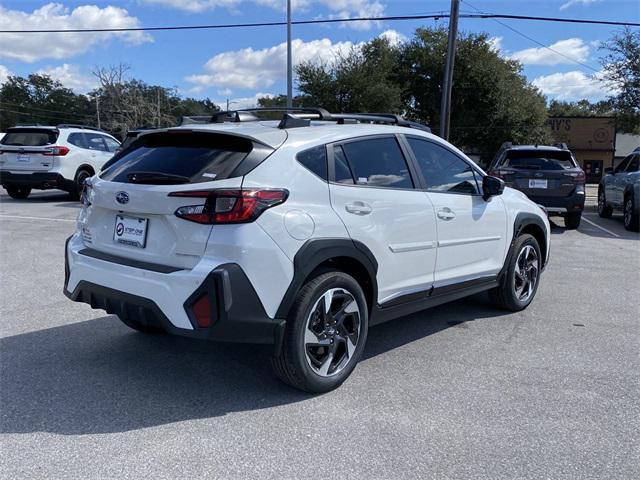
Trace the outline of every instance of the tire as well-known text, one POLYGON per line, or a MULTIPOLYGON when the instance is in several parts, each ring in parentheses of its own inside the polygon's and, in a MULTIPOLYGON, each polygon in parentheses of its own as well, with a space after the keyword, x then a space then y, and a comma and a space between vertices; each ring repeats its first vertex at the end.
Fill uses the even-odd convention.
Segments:
POLYGON ((79 200, 85 180, 91 177, 92 173, 87 170, 79 170, 76 174, 74 181, 74 185, 69 192, 72 200, 79 200))
POLYGON ((579 213, 570 213, 566 214, 564 218, 565 222, 565 227, 568 229, 576 229, 579 227, 581 220, 581 212, 577 212, 579 213))
POLYGON ((598 205, 597 207, 598 211, 598 215, 602 218, 610 218, 612 215, 612 211, 613 211, 611 206, 608 205, 607 206, 605 192, 603 187, 598 193, 598 205))
POLYGON ((30 194, 32 189, 30 187, 10 186, 6 186, 6 190, 9 196, 14 199, 26 199, 30 194))
POLYGON ((124 324, 132 329, 142 333, 150 334, 154 334, 165 333, 165 331, 161 328, 143 323, 133 319, 129 318, 122 317, 118 315, 118 317, 124 324))
POLYGON ((524 234, 517 238, 510 256, 508 265, 500 286, 494 288, 489 291, 489 296, 492 302, 497 306, 503 309, 515 312, 525 309, 531 302, 535 296, 539 283, 542 257, 537 240, 532 235, 524 234), (534 266, 529 262, 535 260, 535 273, 532 269, 528 269, 524 279, 522 276, 523 266, 528 265, 529 267, 534 266), (526 279, 532 282, 530 288, 525 284, 526 279), (518 275, 516 271, 516 266, 518 266, 521 273, 518 275), (522 293, 527 293, 526 297, 521 296, 522 293), (522 261, 523 255, 525 262, 522 261))
POLYGON ((334 389, 341 385, 353 371, 364 350, 368 331, 368 314, 367 303, 362 288, 354 278, 347 274, 339 271, 331 271, 317 276, 306 283, 298 293, 287 319, 282 346, 279 355, 272 359, 272 366, 277 377, 294 388, 313 393, 323 393, 334 389), (328 315, 324 307, 330 297, 328 315), (340 311, 346 309, 348 313, 340 315, 340 311))
POLYGON ((624 199, 623 212, 623 218, 624 228, 629 231, 639 231, 640 221, 640 216, 635 211, 635 200, 633 194, 627 194, 624 199))

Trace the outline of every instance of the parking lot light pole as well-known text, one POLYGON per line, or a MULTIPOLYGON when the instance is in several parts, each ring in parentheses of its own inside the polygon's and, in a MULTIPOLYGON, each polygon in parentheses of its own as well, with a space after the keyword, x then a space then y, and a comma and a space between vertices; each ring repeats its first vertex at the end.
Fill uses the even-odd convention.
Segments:
POLYGON ((443 81, 441 101, 440 122, 440 137, 448 141, 449 135, 452 84, 454 65, 458 23, 459 9, 459 0, 451 0, 451 10, 449 20, 449 28, 447 52, 446 62, 443 81))
POLYGON ((291 34, 291 0, 287 0, 287 107, 292 107, 292 57, 291 34))

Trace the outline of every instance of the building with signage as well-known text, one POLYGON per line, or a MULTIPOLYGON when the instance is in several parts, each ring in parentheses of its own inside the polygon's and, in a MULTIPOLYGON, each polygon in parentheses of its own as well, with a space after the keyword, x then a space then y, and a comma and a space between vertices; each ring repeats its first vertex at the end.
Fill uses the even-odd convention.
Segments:
POLYGON ((616 131, 615 117, 549 117, 548 122, 555 143, 566 143, 585 172, 587 179, 587 183, 598 183, 606 168, 614 166, 616 131))

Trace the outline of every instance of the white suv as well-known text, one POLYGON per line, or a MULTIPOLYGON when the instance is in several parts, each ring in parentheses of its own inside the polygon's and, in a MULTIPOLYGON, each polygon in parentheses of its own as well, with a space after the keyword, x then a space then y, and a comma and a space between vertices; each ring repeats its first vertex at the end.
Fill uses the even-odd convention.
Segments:
POLYGON ((101 130, 79 125, 62 124, 57 126, 21 126, 8 129, 5 135, 0 142, 0 183, 12 198, 23 199, 28 197, 32 189, 59 189, 67 191, 74 197, 78 196, 84 181, 100 170, 104 163, 110 159, 120 144, 114 137, 101 130))
POLYGON ((246 112, 220 114, 212 123, 145 132, 106 169, 88 181, 76 233, 67 240, 64 292, 69 298, 117 314, 126 325, 143 332, 165 332, 213 340, 274 344, 273 363, 276 374, 288 384, 307 391, 322 392, 337 387, 350 375, 364 350, 369 326, 488 289, 496 305, 514 311, 526 308, 535 296, 541 273, 549 256, 549 224, 544 211, 519 191, 506 188, 501 180, 487 175, 460 151, 419 125, 392 115, 332 114, 317 108, 286 113, 281 121, 263 121, 246 112))

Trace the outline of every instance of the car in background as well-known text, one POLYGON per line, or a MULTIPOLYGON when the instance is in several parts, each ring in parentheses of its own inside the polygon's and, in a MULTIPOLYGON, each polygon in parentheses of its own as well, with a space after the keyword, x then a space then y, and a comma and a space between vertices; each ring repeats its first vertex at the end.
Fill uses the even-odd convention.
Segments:
POLYGON ((625 230, 638 231, 640 224, 640 147, 623 159, 617 167, 605 169, 605 174, 598 185, 598 213, 601 218, 610 218, 614 210, 622 211, 625 230))
POLYGON ((129 147, 138 137, 142 133, 146 131, 150 130, 150 128, 140 128, 127 131, 124 139, 120 145, 114 153, 113 157, 106 162, 101 168, 101 171, 107 169, 111 165, 117 160, 119 154, 129 147))
POLYGON ((549 215, 559 215, 564 217, 566 227, 570 229, 578 228, 585 202, 585 173, 577 163, 573 155, 563 143, 556 146, 516 145, 505 143, 490 165, 488 174, 503 179, 507 186, 520 190, 528 196, 531 200, 544 207, 549 215))
POLYGON ((33 189, 59 189, 69 192, 73 198, 78 198, 85 180, 95 174, 113 155, 120 144, 113 136, 96 128, 80 125, 61 124, 56 126, 20 126, 9 128, 0 142, 0 183, 11 197, 17 199, 27 198, 33 189))

